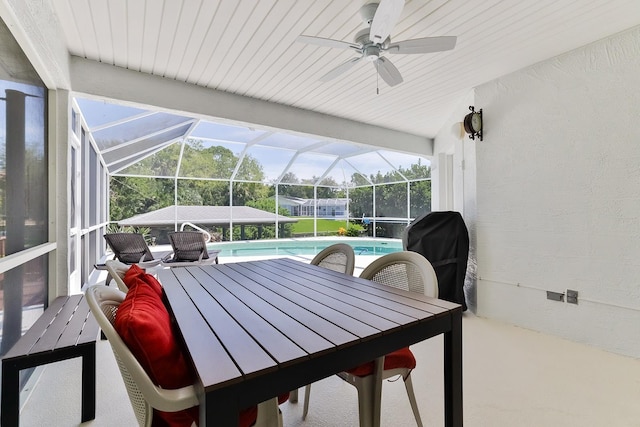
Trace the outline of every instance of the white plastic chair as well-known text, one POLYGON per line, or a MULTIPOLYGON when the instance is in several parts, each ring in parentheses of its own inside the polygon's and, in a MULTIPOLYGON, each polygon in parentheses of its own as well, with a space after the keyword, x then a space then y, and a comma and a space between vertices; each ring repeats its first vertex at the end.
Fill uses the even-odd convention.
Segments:
MULTIPOLYGON (((118 289, 125 293, 128 292, 128 288, 123 280, 125 275, 131 266, 127 264, 121 262, 117 260, 108 260, 104 263, 108 273, 105 285, 109 286, 109 282, 113 279, 117 285, 118 289)), ((156 275, 157 270, 162 267, 158 265, 153 267, 147 268, 145 269, 146 273, 156 275)))
POLYGON ((107 280, 108 281, 104 284, 108 286, 111 279, 114 280, 119 290, 125 293, 128 291, 128 288, 124 282, 123 279, 126 273, 131 266, 127 264, 121 262, 117 260, 108 260, 104 263, 108 272, 107 280))
MULTIPOLYGON (((141 427, 148 427, 152 426, 153 409, 168 412, 174 412, 197 406, 199 402, 193 385, 177 389, 162 389, 155 385, 114 328, 115 319, 118 308, 126 296, 123 292, 109 287, 96 285, 88 288, 84 293, 90 308, 99 325, 109 341, 123 379, 133 409, 138 422, 141 427)), ((274 398, 258 404, 258 413, 255 427, 282 427, 282 419, 278 407, 278 399, 274 398)))
POLYGON ((349 245, 344 243, 336 243, 324 249, 315 256, 309 264, 315 265, 335 271, 341 272, 352 276, 355 265, 355 256, 353 248, 349 245))
MULTIPOLYGON (((382 284, 437 298, 438 294, 438 286, 436 274, 428 260, 421 255, 414 252, 403 251, 389 254, 374 261, 361 273, 360 277, 382 284)), ((374 374, 361 377, 344 372, 339 373, 338 376, 350 384, 355 386, 358 390, 360 427, 370 426, 379 427, 380 423, 381 391, 382 380, 400 375, 404 380, 407 393, 418 427, 423 427, 417 405, 410 375, 412 369, 402 368, 384 370, 384 356, 375 360, 374 374)), ((310 387, 306 386, 303 419, 307 417, 308 410, 310 387)))

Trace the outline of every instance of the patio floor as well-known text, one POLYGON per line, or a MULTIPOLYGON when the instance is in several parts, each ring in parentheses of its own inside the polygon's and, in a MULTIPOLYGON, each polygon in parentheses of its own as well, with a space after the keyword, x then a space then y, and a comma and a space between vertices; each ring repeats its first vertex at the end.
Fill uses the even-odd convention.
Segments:
MULTIPOLYGON (((464 376, 464 426, 480 427, 549 426, 637 426, 640 415, 640 360, 613 354, 588 346, 465 313, 463 320, 464 376)), ((21 427, 50 426, 135 426, 136 422, 108 342, 100 341, 97 346, 97 393, 96 420, 80 424, 80 359, 48 365, 24 405, 21 415, 21 427)), ((356 389, 334 376, 313 384, 309 417, 302 422, 303 389, 298 404, 286 403, 281 406, 285 426, 358 426, 356 389)), ((442 337, 437 337, 412 346, 419 364, 412 374, 417 399, 425 426, 443 426, 442 357, 442 337)), ((402 380, 383 384, 382 425, 391 427, 415 425, 402 380)), ((370 260, 360 259, 357 265, 362 269, 370 260)))

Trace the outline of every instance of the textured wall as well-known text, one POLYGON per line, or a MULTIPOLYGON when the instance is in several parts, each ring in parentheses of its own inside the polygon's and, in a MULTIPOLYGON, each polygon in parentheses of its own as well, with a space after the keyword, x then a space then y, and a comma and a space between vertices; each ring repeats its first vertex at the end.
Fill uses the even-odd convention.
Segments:
POLYGON ((640 357, 640 193, 640 26, 496 80, 476 88, 476 107, 484 109, 486 127, 484 142, 476 144, 477 166, 477 212, 478 314, 601 347, 614 352, 640 357), (547 300, 545 290, 563 292, 567 289, 579 290, 579 305, 547 300))
POLYGON ((469 233, 470 247, 465 286, 465 296, 468 307, 472 311, 476 312, 476 221, 477 217, 476 194, 476 145, 480 143, 477 139, 472 142, 464 132, 462 126, 462 119, 470 112, 468 107, 474 104, 474 92, 470 91, 452 113, 434 140, 434 156, 432 160, 432 210, 454 210, 460 212, 463 216, 469 233), (452 204, 448 205, 439 192, 446 191, 447 186, 452 186, 453 197, 452 204), (445 165, 440 165, 440 159, 444 160, 448 155, 452 156, 452 170, 450 174, 445 169, 445 165), (452 182, 445 183, 449 175, 452 182))

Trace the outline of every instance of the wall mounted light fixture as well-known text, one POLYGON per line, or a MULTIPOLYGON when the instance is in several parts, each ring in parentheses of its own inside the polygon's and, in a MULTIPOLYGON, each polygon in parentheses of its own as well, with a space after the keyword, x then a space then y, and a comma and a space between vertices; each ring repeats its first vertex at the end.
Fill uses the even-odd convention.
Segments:
POLYGON ((469 134, 469 138, 473 140, 477 137, 482 141, 483 139, 482 129, 483 127, 483 116, 482 109, 476 112, 474 106, 469 106, 470 113, 466 115, 464 119, 463 124, 465 131, 469 134))

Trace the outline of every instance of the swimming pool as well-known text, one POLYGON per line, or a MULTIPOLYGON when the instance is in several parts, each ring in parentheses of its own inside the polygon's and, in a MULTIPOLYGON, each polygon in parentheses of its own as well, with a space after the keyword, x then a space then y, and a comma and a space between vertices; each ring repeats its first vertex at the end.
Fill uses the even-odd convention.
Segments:
POLYGON ((218 249, 222 251, 218 256, 225 257, 241 257, 287 255, 315 255, 323 249, 335 243, 346 243, 352 246, 356 255, 373 255, 378 256, 402 250, 402 242, 398 239, 364 238, 339 238, 309 238, 247 241, 217 243, 207 245, 211 249, 218 249))

